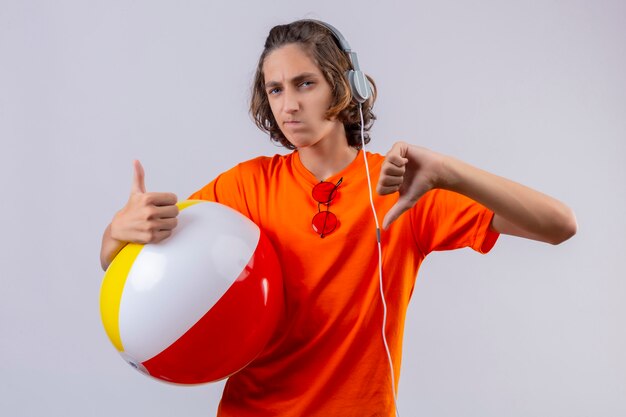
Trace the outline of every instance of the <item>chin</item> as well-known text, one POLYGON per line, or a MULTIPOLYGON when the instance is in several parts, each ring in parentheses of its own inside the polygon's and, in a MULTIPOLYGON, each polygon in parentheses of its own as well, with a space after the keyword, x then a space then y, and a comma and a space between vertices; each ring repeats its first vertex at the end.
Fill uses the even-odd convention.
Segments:
POLYGON ((316 140, 307 138, 299 137, 301 138, 291 136, 291 137, 286 136, 287 140, 297 148, 295 149, 300 149, 307 148, 313 146, 319 142, 319 140, 316 140))

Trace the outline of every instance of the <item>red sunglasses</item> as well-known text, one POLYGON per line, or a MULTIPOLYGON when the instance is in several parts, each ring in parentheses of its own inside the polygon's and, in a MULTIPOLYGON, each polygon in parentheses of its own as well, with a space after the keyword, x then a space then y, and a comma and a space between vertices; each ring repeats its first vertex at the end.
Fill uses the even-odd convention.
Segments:
POLYGON ((313 198, 318 202, 318 213, 313 216, 312 223, 313 230, 322 238, 334 231, 338 223, 338 220, 335 214, 329 211, 330 202, 335 196, 338 188, 344 178, 340 178, 338 182, 335 184, 323 181, 319 183, 313 188, 312 193, 313 198), (321 205, 326 205, 326 211, 321 211, 321 205))

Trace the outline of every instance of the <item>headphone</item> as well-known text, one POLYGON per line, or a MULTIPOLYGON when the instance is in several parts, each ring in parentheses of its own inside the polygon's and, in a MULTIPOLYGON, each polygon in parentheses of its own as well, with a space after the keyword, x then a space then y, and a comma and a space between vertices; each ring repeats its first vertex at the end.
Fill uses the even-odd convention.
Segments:
POLYGON ((372 95, 372 87, 364 72, 361 71, 359 66, 357 54, 351 48, 348 42, 336 28, 329 24, 318 20, 310 19, 305 19, 304 21, 314 22, 328 29, 333 35, 339 46, 349 57, 353 69, 348 70, 345 74, 351 89, 352 97, 359 103, 363 103, 369 99, 372 95))

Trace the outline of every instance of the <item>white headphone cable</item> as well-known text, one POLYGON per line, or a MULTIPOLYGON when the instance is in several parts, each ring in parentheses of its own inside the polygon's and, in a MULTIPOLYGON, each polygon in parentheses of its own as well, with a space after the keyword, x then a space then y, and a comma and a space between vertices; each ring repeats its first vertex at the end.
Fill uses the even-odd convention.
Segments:
POLYGON ((387 307, 384 294, 383 285, 382 262, 382 252, 380 226, 373 201, 372 187, 368 162, 365 151, 364 132, 364 120, 361 102, 358 104, 361 124, 361 148, 365 164, 368 186, 370 203, 376 226, 376 235, 378 250, 378 261, 379 283, 379 287, 383 309, 382 337, 385 348, 390 369, 391 385, 393 395, 395 412, 396 416, 399 417, 399 412, 397 404, 397 396, 395 384, 395 379, 393 363, 386 337, 385 329, 387 318, 387 307))

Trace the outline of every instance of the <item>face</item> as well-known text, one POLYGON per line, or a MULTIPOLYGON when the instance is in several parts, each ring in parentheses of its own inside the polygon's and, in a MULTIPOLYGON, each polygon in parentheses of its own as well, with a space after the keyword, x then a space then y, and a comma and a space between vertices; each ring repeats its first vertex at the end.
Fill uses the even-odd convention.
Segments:
POLYGON ((331 120, 326 119, 325 114, 332 104, 331 88, 318 67, 298 44, 288 44, 277 49, 268 55, 263 64, 263 69, 266 92, 272 112, 281 130, 287 139, 298 149, 315 146, 325 141, 345 139, 345 133, 343 124, 335 119, 331 120))

